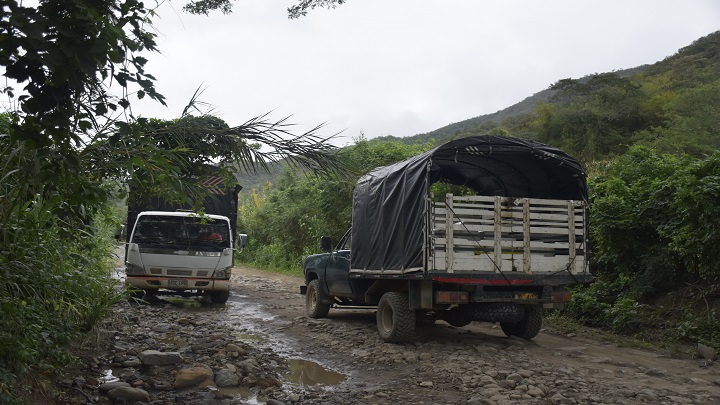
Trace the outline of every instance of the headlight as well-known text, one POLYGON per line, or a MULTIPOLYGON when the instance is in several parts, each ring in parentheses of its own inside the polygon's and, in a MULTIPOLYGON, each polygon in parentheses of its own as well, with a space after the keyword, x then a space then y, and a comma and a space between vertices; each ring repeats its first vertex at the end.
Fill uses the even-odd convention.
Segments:
POLYGON ((219 279, 229 279, 231 275, 231 267, 227 267, 229 268, 219 270, 215 270, 212 278, 219 279))
POLYGON ((126 263, 126 275, 143 275, 145 274, 144 269, 142 266, 130 263, 126 263))

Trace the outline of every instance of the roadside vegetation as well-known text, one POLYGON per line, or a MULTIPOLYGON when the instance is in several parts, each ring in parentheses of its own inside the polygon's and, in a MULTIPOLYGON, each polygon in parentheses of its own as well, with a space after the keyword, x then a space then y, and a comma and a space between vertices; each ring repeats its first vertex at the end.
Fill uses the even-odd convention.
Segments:
POLYGON ((386 142, 370 140, 360 136, 353 145, 342 148, 338 153, 338 158, 344 162, 347 171, 346 175, 317 177, 286 169, 274 185, 241 193, 238 221, 238 229, 251 235, 250 246, 240 254, 240 259, 261 267, 297 274, 303 257, 317 252, 320 236, 327 235, 338 241, 348 229, 351 219, 352 193, 356 180, 363 174, 375 167, 390 164, 427 150, 430 145, 410 145, 400 142, 386 142))
MULTIPOLYGON (((265 171, 276 159, 313 174, 342 168, 328 139, 318 135, 319 127, 300 135, 290 133, 288 120, 271 121, 263 115, 233 127, 201 110, 198 90, 178 119, 165 121, 133 117, 131 101, 148 97, 164 104, 164 97, 155 90, 155 79, 145 68, 148 53, 157 51, 152 23, 157 11, 135 0, 57 2, 42 0, 26 7, 23 1, 10 0, 0 5, 0 63, 5 81, 0 91, 11 107, 0 114, 0 403, 21 403, 37 386, 74 359, 68 348, 82 336, 87 336, 124 293, 110 276, 113 264, 114 234, 121 221, 128 180, 139 180, 149 192, 162 193, 168 200, 193 203, 208 193, 186 180, 208 164, 219 165, 222 177, 234 177, 239 172, 265 171)), ((199 1, 205 12, 225 7, 217 2, 199 1)))
MULTIPOLYGON (((591 211, 591 267, 596 279, 591 285, 576 286, 572 303, 560 315, 576 322, 647 342, 689 344, 701 343, 720 349, 720 257, 717 253, 720 239, 720 113, 716 107, 720 100, 720 31, 698 40, 657 64, 636 68, 630 76, 607 72, 576 80, 564 79, 551 86, 552 98, 538 104, 532 113, 457 131, 451 138, 485 134, 507 135, 530 138, 559 147, 584 162, 589 177, 591 211)), ((274 183, 246 191, 240 210, 239 227, 250 235, 250 246, 239 258, 255 265, 300 275, 304 256, 318 252, 320 235, 329 235, 337 242, 351 223, 352 187, 360 175, 377 166, 388 164, 416 154, 449 139, 430 140, 423 134, 410 138, 359 139, 339 152, 356 169, 348 180, 321 179, 286 170, 274 183)))
MULTIPOLYGON (((447 139, 430 141, 359 139, 338 151, 315 130, 294 137, 285 120, 274 122, 259 116, 234 127, 197 109, 200 104, 194 96, 178 120, 160 121, 134 118, 130 106, 133 99, 148 97, 162 103, 164 98, 155 91, 154 78, 145 68, 147 54, 157 50, 150 24, 156 12, 138 1, 64 2, 41 1, 34 7, 24 7, 22 1, 8 1, 2 8, 0 59, 7 85, 0 90, 14 108, 0 115, 0 354, 0 403, 21 403, 22 390, 32 390, 28 380, 46 378, 72 360, 67 345, 90 331, 123 295, 109 276, 113 263, 114 233, 121 220, 127 181, 141 172, 150 190, 162 190, 169 199, 194 199, 204 191, 188 188, 194 166, 220 162, 227 176, 264 170, 280 160, 291 168, 270 184, 243 191, 239 229, 250 234, 250 244, 241 258, 256 265, 300 273, 302 256, 316 252, 320 235, 331 235, 337 241, 349 226, 354 181, 368 170, 420 153, 447 139)), ((715 251, 719 237, 720 145, 720 32, 699 40, 668 59, 625 77, 610 72, 578 80, 562 80, 552 86, 554 97, 538 106, 533 113, 478 128, 465 128, 453 137, 490 133, 533 138, 557 146, 582 159, 588 169, 591 188, 594 284, 577 287, 573 304, 564 312, 583 323, 650 340, 662 333, 668 338, 720 347, 718 259, 715 251)), ((340 5, 344 1, 301 1, 290 12, 295 18, 316 7, 340 5)), ((195 1, 197 14, 229 7, 229 1, 195 1)))

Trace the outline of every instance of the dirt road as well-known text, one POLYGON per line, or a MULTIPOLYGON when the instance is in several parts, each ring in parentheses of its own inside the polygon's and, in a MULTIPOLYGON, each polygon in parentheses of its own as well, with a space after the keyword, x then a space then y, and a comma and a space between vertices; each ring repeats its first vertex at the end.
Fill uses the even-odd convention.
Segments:
POLYGON ((720 404, 720 365, 707 360, 675 358, 666 355, 632 349, 586 338, 559 336, 544 331, 531 342, 507 337, 491 324, 474 323, 463 328, 454 328, 441 321, 419 328, 416 342, 408 344, 384 344, 376 332, 374 310, 331 310, 328 319, 316 320, 305 317, 303 296, 298 293, 302 279, 245 268, 235 268, 233 292, 226 306, 187 304, 181 300, 138 305, 120 304, 113 322, 106 322, 104 334, 112 338, 109 344, 101 344, 85 357, 85 366, 67 372, 61 385, 73 387, 65 392, 60 403, 130 403, 138 391, 142 403, 167 404, 382 404, 720 404), (180 387, 178 378, 192 368, 206 370, 211 376, 202 383, 180 387), (152 365, 146 360, 148 351, 176 353, 183 359, 174 364, 152 365), (108 383, 121 383, 137 391, 121 396, 109 395, 108 383))

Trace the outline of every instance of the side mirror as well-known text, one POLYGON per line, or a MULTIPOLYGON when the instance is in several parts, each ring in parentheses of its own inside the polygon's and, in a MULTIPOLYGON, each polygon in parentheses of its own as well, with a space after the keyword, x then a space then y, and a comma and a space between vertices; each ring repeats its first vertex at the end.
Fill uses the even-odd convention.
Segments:
POLYGON ((238 234, 236 240, 237 245, 241 248, 242 248, 246 247, 248 238, 247 234, 238 234))
POLYGON ((332 250, 332 242, 330 237, 328 236, 322 236, 320 242, 320 247, 322 252, 331 252, 332 250))
POLYGON ((125 239, 126 235, 126 225, 122 224, 117 228, 114 236, 116 241, 120 242, 120 241, 125 239))

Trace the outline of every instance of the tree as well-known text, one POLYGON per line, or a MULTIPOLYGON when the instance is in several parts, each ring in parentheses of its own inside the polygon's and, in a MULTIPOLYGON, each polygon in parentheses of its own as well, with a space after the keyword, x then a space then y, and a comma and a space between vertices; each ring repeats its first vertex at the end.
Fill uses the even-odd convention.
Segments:
POLYGON ((633 141, 633 136, 654 122, 655 115, 643 108, 647 103, 647 94, 643 93, 641 85, 634 78, 621 77, 615 73, 595 74, 584 80, 563 79, 550 87, 556 91, 549 103, 540 103, 536 108, 536 118, 532 124, 540 141, 554 144, 587 162, 623 152, 633 141))
POLYGON ((430 149, 430 144, 406 144, 399 140, 367 140, 361 136, 354 144, 338 151, 338 156, 346 165, 348 176, 329 178, 307 176, 291 171, 285 171, 273 187, 259 191, 253 190, 250 197, 245 199, 240 207, 239 226, 251 236, 252 248, 242 253, 246 259, 260 265, 295 270, 299 269, 302 257, 315 252, 315 247, 321 235, 330 236, 337 242, 350 225, 352 212, 352 193, 357 179, 375 167, 391 164, 430 149))
POLYGON ((10 151, 26 150, 34 163, 38 181, 24 183, 22 193, 16 193, 15 207, 22 205, 26 199, 39 193, 56 193, 64 189, 71 191, 63 196, 78 212, 89 213, 91 205, 102 202, 106 193, 102 185, 108 179, 123 181, 139 167, 157 174, 151 177, 173 191, 183 181, 181 168, 201 160, 225 163, 224 170, 236 169, 250 171, 267 169, 267 162, 283 159, 313 171, 336 169, 338 165, 327 137, 317 135, 319 127, 297 136, 290 133, 291 126, 285 118, 273 123, 264 116, 253 118, 240 125, 232 127, 210 116, 191 117, 189 113, 197 104, 197 92, 179 120, 162 123, 132 117, 131 96, 141 98, 148 96, 160 102, 164 99, 155 89, 153 76, 143 70, 147 60, 141 53, 156 51, 155 35, 147 30, 156 12, 137 0, 77 1, 42 0, 36 7, 27 7, 17 0, 3 2, 0 11, 0 65, 6 69, 5 76, 17 83, 2 90, 19 108, 8 115, 9 124, 3 144, 10 151), (109 86, 119 86, 121 95, 115 97, 109 86), (11 86, 23 85, 21 93, 11 86))
POLYGON ((107 115, 129 107, 130 103, 128 91, 134 85, 140 88, 134 93, 139 99, 148 96, 162 103, 165 99, 153 88, 154 77, 143 70, 147 61, 140 53, 156 50, 155 35, 145 29, 153 12, 137 0, 120 0, 100 2, 91 0, 81 0, 70 2, 55 0, 41 0, 37 7, 26 7, 16 0, 4 1, 0 13, 0 65, 5 68, 5 77, 23 86, 22 93, 10 86, 3 89, 3 93, 16 100, 19 108, 12 116, 12 136, 27 142, 32 147, 53 146, 66 151, 84 143, 83 137, 107 115), (122 88, 122 96, 112 96, 108 88, 114 82, 122 88))
POLYGON ((106 218, 113 216, 107 201, 124 181, 140 171, 147 176, 147 184, 161 190, 168 198, 184 199, 202 195, 203 189, 188 190, 186 178, 208 164, 219 164, 224 172, 264 170, 269 162, 283 160, 314 172, 337 169, 340 163, 326 137, 318 136, 319 126, 303 134, 293 135, 287 119, 272 121, 261 115, 234 127, 208 114, 191 115, 197 105, 197 93, 179 119, 169 121, 134 119, 130 98, 150 97, 162 103, 164 98, 154 88, 154 77, 145 71, 145 52, 157 51, 153 33, 147 30, 156 12, 137 0, 39 0, 34 7, 26 7, 21 0, 0 1, 0 65, 9 84, 0 90, 17 109, 0 116, 0 277, 0 402, 14 401, 13 390, 29 386, 20 382, 24 375, 38 375, 71 361, 65 347, 81 331, 88 331, 121 295, 110 278, 112 238, 106 218))
MULTIPOLYGON (((219 10, 224 13, 227 14, 232 12, 232 4, 231 0, 191 0, 191 2, 185 5, 183 9, 188 12, 194 14, 202 14, 206 15, 215 10, 219 10)), ((298 4, 288 8, 288 15, 290 19, 295 19, 307 15, 307 12, 318 7, 330 8, 334 8, 338 5, 344 4, 347 0, 300 0, 298 4)))

